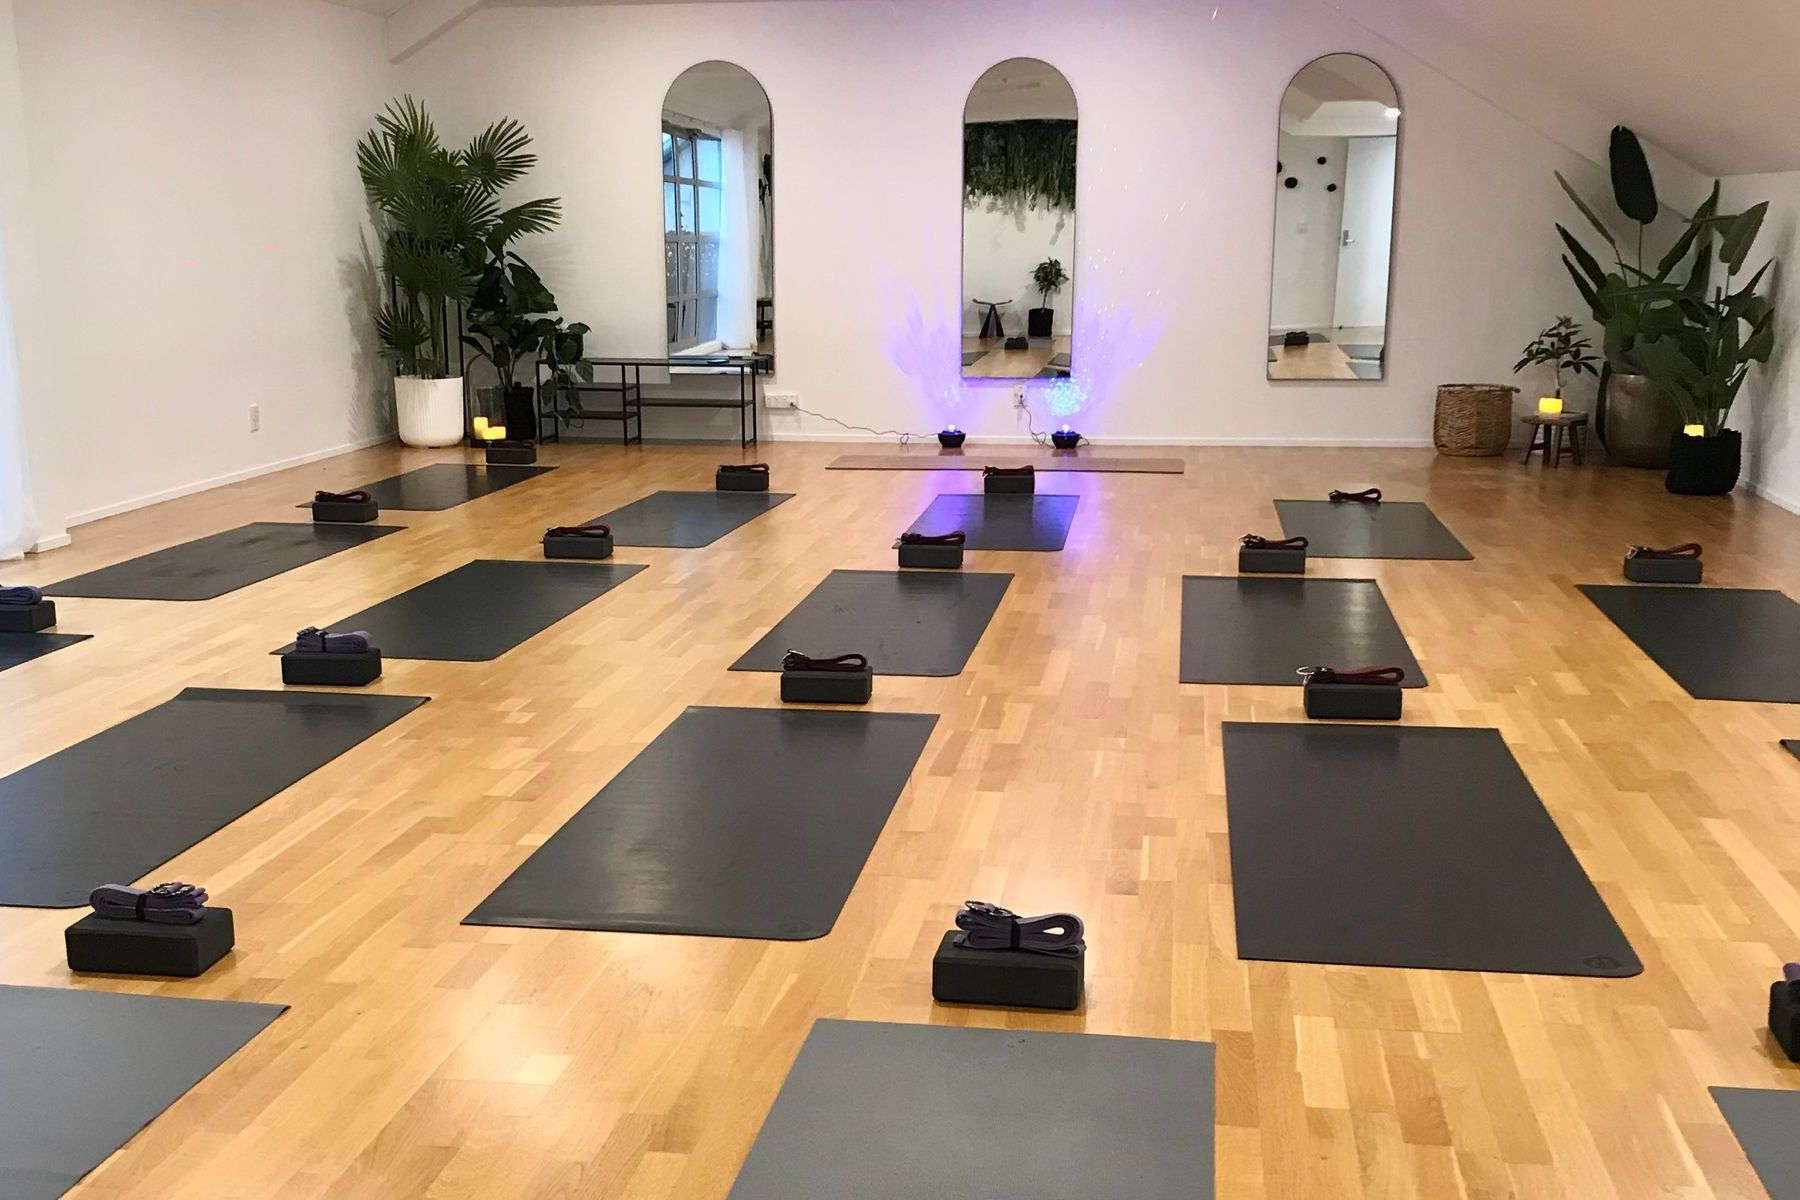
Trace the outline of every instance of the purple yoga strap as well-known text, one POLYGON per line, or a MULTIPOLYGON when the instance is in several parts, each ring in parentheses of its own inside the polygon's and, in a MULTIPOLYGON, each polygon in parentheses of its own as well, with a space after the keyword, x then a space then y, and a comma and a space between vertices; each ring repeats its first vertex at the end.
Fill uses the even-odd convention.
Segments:
POLYGON ((764 463, 753 463, 751 464, 721 464, 717 470, 726 473, 758 473, 765 474, 769 473, 769 466, 764 463))
POLYGON ((370 501, 372 497, 368 491, 360 489, 340 493, 323 490, 315 491, 314 503, 353 503, 358 504, 370 501))
POLYGON ((42 591, 36 587, 20 585, 9 587, 0 587, 0 606, 17 607, 33 607, 42 600, 42 591))
POLYGON ((1370 684, 1397 685, 1406 677, 1403 668, 1396 666, 1376 666, 1347 670, 1319 666, 1299 669, 1298 673, 1304 676, 1307 684, 1320 683, 1370 684))
POLYGON ((960 546, 966 543, 966 533, 960 529, 949 533, 933 535, 915 532, 907 532, 900 535, 899 542, 905 545, 930 546, 960 546))
POLYGON ((1000 906, 980 901, 967 901, 954 917, 960 932, 955 944, 964 948, 980 950, 1024 950, 1042 954, 1071 957, 1081 954, 1085 948, 1083 922, 1077 915, 1064 912, 1022 917, 1000 906))
POLYGON ((90 894, 90 904, 96 914, 107 919, 143 921, 166 924, 194 924, 203 919, 209 895, 203 887, 176 881, 159 884, 149 889, 140 889, 126 885, 110 884, 95 888, 90 894))
POLYGON ((553 527, 545 531, 544 538, 602 538, 611 536, 610 527, 603 523, 594 523, 589 525, 553 527))
POLYGON ((1627 557, 1633 558, 1673 560, 1690 560, 1699 559, 1703 553, 1700 543, 1687 543, 1666 548, 1653 548, 1634 544, 1629 549, 1627 557))
POLYGON ((1036 473, 1034 466, 1029 464, 1016 467, 1006 467, 984 466, 983 471, 984 477, 991 476, 1032 476, 1036 473))
POLYGON ((1303 536, 1296 536, 1281 540, 1272 540, 1256 534, 1245 534, 1240 541, 1245 548, 1288 549, 1307 549, 1310 540, 1303 536))
POLYGON ((370 648, 370 635, 365 631, 354 631, 344 634, 334 634, 316 627, 309 627, 298 632, 295 638, 295 649, 311 653, 366 653, 370 648))
POLYGON ((1379 488, 1372 487, 1359 492, 1348 492, 1333 490, 1328 494, 1328 499, 1333 503, 1353 502, 1379 504, 1383 496, 1379 488))
POLYGON ((830 658, 815 659, 797 651, 788 650, 783 658, 783 671, 794 671, 861 672, 869 669, 867 656, 857 653, 845 654, 830 658))

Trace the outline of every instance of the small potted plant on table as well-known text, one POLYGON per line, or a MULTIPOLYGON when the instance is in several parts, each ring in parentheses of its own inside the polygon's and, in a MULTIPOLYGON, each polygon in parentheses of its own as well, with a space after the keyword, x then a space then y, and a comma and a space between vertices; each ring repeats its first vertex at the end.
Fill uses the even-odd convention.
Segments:
POLYGON ((1597 375, 1597 360, 1590 340, 1569 316, 1559 316, 1555 323, 1543 330, 1525 349, 1523 355, 1513 369, 1515 375, 1529 366, 1550 366, 1554 375, 1554 394, 1539 401, 1539 412, 1549 414, 1562 412, 1565 386, 1564 373, 1597 375))

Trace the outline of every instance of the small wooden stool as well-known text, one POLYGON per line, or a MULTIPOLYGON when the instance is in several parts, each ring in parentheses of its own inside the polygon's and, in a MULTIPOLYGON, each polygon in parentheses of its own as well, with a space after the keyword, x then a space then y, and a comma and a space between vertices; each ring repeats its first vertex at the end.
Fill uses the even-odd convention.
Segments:
POLYGON ((1534 413, 1523 416, 1521 420, 1532 432, 1521 462, 1528 464, 1533 451, 1542 451, 1546 466, 1553 467, 1559 466, 1566 431, 1569 450, 1576 465, 1584 465, 1583 429, 1588 425, 1589 417, 1585 412, 1564 412, 1559 414, 1534 413))

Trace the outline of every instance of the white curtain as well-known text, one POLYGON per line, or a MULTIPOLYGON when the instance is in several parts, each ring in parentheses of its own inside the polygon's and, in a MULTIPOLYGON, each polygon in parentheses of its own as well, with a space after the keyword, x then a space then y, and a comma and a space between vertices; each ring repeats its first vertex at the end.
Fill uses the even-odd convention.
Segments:
MULTIPOLYGON (((4 274, 4 256, 0 254, 0 560, 22 556, 37 540, 27 477, 15 342, 4 274)), ((0 228, 0 246, 4 246, 4 231, 0 228)))
POLYGON ((758 164, 754 147, 747 144, 742 130, 726 129, 721 134, 722 207, 718 288, 718 338, 726 348, 747 348, 754 345, 758 266, 760 258, 760 220, 757 195, 758 164))

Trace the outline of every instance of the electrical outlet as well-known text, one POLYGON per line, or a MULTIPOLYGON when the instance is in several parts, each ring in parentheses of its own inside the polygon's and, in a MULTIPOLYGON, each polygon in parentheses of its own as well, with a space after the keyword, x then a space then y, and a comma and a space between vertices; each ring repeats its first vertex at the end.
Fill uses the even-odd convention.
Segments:
POLYGON ((1026 398, 1027 394, 1025 385, 1021 384, 1016 384, 1013 389, 1013 394, 1016 407, 1022 409, 1027 408, 1027 402, 1026 398))
POLYGON ((260 431, 260 405, 253 403, 249 405, 249 431, 253 433, 260 431))
POLYGON ((799 408, 799 397, 796 393, 769 392, 765 394, 765 404, 770 409, 786 409, 790 410, 799 408))

